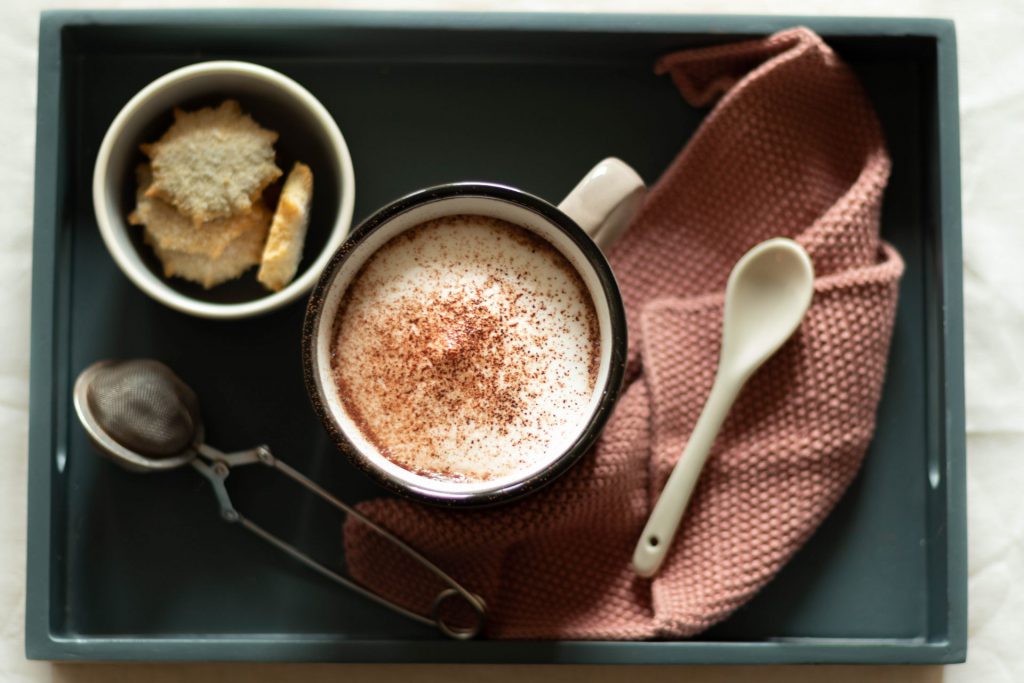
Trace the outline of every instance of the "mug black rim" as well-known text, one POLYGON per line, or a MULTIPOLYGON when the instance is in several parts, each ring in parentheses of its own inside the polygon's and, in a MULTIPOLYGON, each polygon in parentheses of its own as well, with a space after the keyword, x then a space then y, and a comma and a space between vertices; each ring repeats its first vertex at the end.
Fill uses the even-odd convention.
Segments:
POLYGON ((426 188, 404 196, 386 205, 361 222, 327 263, 308 299, 302 334, 303 369, 305 384, 315 412, 337 448, 354 464, 386 489, 408 499, 444 507, 485 507, 513 501, 543 488, 567 472, 593 446, 607 422, 620 393, 624 377, 628 342, 624 305, 610 265, 601 250, 573 219, 549 202, 519 189, 500 184, 477 182, 457 182, 426 188), (488 492, 459 495, 447 494, 414 488, 390 478, 362 455, 336 422, 326 404, 325 388, 318 372, 317 337, 326 298, 341 267, 371 234, 397 216, 422 205, 453 198, 470 196, 485 197, 518 205, 540 215, 560 228, 580 250, 595 271, 608 307, 612 347, 608 374, 600 399, 585 428, 574 442, 545 468, 529 477, 488 492))

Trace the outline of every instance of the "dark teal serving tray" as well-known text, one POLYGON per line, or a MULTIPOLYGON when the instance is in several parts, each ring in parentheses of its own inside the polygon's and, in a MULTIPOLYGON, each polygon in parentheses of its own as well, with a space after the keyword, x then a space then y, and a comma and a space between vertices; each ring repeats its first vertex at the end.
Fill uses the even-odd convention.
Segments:
MULTIPOLYGON (((598 15, 410 14, 247 11, 45 13, 41 20, 34 246, 26 647, 29 658, 123 660, 263 660, 377 662, 574 662, 579 663, 962 662, 966 649, 966 549, 960 210, 955 40, 953 24, 937 20, 598 15), (144 476, 127 473, 93 454, 71 411, 71 384, 79 371, 99 358, 147 356, 170 363, 201 395, 210 443, 229 450, 266 442, 282 457, 351 502, 382 492, 335 453, 309 406, 300 366, 301 303, 256 321, 214 322, 182 316, 148 299, 118 271, 98 235, 90 199, 92 165, 104 131, 120 107, 147 82, 181 65, 216 58, 248 59, 285 72, 310 89, 335 116, 350 146, 357 175, 356 221, 399 194, 444 181, 480 179, 506 182, 557 201, 599 157, 620 155, 653 183, 706 113, 688 108, 667 79, 652 74, 654 59, 671 50, 759 36, 797 24, 806 24, 823 35, 860 75, 880 115, 895 165, 884 208, 883 230, 908 262, 877 433, 861 474, 827 522, 771 584, 733 617, 695 640, 681 642, 453 642, 343 591, 219 519, 210 488, 191 470, 144 476)), ((330 513, 268 473, 241 472, 230 481, 238 507, 323 558, 340 558, 339 526, 330 513)))

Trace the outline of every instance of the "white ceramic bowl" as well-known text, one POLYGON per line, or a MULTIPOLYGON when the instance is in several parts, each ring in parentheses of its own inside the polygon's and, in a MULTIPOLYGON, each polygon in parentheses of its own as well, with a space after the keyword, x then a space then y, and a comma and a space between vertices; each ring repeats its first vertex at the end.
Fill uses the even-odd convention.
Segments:
POLYGON ((214 61, 191 65, 166 74, 146 86, 123 107, 109 127, 98 152, 93 175, 93 203, 99 230, 112 257, 128 278, 150 297, 178 311, 206 318, 234 319, 262 314, 287 304, 308 292, 335 251, 342 245, 349 231, 354 203, 354 178, 350 154, 339 128, 325 107, 305 88, 279 72, 254 64, 235 61, 214 61), (263 291, 249 273, 242 277, 251 281, 224 285, 207 290, 176 278, 164 278, 155 257, 141 241, 141 228, 127 225, 127 216, 134 205, 134 167, 144 160, 138 144, 157 140, 172 122, 172 111, 177 105, 188 110, 217 104, 232 97, 261 125, 278 131, 278 164, 286 174, 295 160, 310 164, 314 174, 314 201, 304 257, 295 279, 279 292, 263 291))

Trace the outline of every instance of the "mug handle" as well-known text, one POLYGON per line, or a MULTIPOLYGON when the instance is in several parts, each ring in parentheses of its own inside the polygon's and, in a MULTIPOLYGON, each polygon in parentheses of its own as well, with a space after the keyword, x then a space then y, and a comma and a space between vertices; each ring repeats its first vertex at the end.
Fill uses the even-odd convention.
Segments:
POLYGON ((646 191, 644 181, 634 169, 618 158, 610 157, 598 163, 576 186, 557 207, 576 222, 595 242, 605 253, 624 232, 642 204, 646 191))

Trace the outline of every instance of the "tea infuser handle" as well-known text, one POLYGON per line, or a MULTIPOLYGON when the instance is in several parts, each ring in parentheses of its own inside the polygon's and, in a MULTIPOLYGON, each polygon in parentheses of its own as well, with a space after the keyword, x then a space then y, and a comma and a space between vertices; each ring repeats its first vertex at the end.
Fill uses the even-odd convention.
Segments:
POLYGON ((603 251, 607 251, 624 232, 641 205, 646 193, 644 181, 634 169, 618 158, 610 157, 603 160, 590 170, 557 207, 575 221, 595 242, 603 251))
POLYGON ((320 574, 353 591, 393 611, 425 625, 437 627, 444 634, 455 639, 472 639, 481 632, 486 618, 486 607, 482 598, 466 589, 453 578, 396 536, 335 497, 301 473, 274 457, 267 446, 234 453, 224 453, 203 443, 197 449, 201 457, 191 461, 194 468, 211 483, 221 509, 221 517, 226 521, 239 523, 246 529, 320 574), (430 616, 419 614, 403 607, 371 591, 354 580, 337 573, 242 515, 233 506, 224 483, 232 466, 240 466, 259 463, 273 468, 345 513, 353 516, 430 572, 448 586, 436 596, 430 616), (454 626, 446 623, 440 608, 452 598, 460 598, 466 602, 476 617, 470 626, 454 626))

